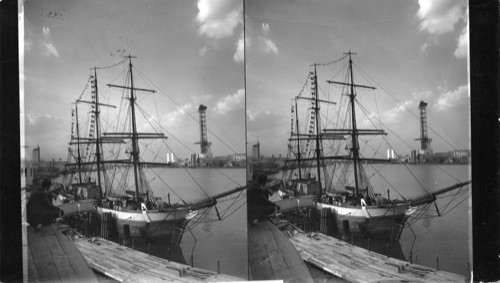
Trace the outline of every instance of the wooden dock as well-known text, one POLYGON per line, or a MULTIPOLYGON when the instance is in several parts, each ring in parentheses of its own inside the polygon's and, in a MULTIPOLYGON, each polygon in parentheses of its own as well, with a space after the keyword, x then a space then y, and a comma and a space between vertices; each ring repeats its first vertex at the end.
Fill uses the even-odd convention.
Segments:
POLYGON ((427 267, 388 257, 350 244, 329 236, 320 233, 309 235, 295 229, 292 233, 286 233, 290 236, 290 240, 304 260, 325 271, 351 282, 379 282, 383 281, 414 282, 465 282, 466 278, 463 276, 427 267))
POLYGON ((27 227, 27 234, 28 247, 27 251, 28 261, 28 282, 98 282, 97 278, 83 256, 68 237, 64 235, 53 225, 43 226, 40 231, 36 231, 30 226, 27 227))
POLYGON ((278 229, 275 225, 266 220, 248 228, 248 247, 249 280, 278 280, 282 279, 285 282, 314 282, 307 267, 297 251, 287 238, 283 232, 278 229))
POLYGON ((80 251, 93 269, 103 274, 120 282, 211 282, 244 281, 244 279, 201 269, 178 263, 147 254, 115 243, 101 238, 92 238, 90 241, 84 237, 76 237, 74 241, 75 245, 80 251))

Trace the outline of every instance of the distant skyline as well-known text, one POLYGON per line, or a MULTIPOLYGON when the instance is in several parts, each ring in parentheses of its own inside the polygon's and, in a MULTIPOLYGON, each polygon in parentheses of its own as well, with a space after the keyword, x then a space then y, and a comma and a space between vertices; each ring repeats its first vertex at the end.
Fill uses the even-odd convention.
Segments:
POLYGON ((394 148, 398 154, 408 154, 411 149, 419 149, 418 103, 422 100, 428 102, 428 123, 432 149, 436 152, 469 148, 469 108, 467 58, 468 50, 468 18, 466 1, 440 0, 403 1, 391 0, 367 1, 318 1, 254 0, 245 2, 245 15, 243 15, 243 0, 141 1, 88 1, 29 1, 24 1, 24 30, 20 34, 20 42, 25 48, 21 89, 24 93, 21 112, 24 134, 21 142, 29 159, 34 146, 40 145, 43 160, 66 159, 71 123, 70 107, 85 85, 91 67, 113 65, 129 53, 138 57, 134 64, 159 87, 160 117, 164 127, 185 145, 173 146, 178 157, 187 158, 192 153, 200 152, 199 142, 198 105, 207 105, 208 140, 212 143, 211 152, 217 156, 244 152, 259 141, 263 155, 285 155, 289 131, 291 98, 297 95, 304 83, 310 64, 330 62, 349 50, 356 52, 355 63, 391 93, 401 104, 376 93, 380 116, 385 125, 404 139, 407 144, 395 143, 394 148))
MULTIPOLYGON (((469 148, 469 107, 467 58, 468 52, 468 18, 466 1, 440 0, 401 1, 395 0, 365 1, 321 1, 317 0, 295 1, 277 0, 271 1, 256 0, 245 2, 247 120, 247 142, 250 153, 252 145, 259 142, 262 155, 286 155, 287 143, 290 133, 290 109, 291 99, 299 94, 306 79, 310 64, 331 62, 341 57, 348 51, 357 52, 353 62, 384 87, 357 99, 376 99, 379 108, 370 103, 370 111, 378 111, 383 124, 407 143, 396 140, 392 144, 397 154, 409 154, 411 150, 420 148, 420 142, 415 140, 420 134, 418 105, 421 100, 428 102, 428 135, 432 140, 431 147, 436 152, 469 148), (382 93, 385 89, 402 104, 382 93)), ((325 81, 333 76, 330 69, 321 67, 318 71, 320 88, 326 88, 325 81)), ((358 83, 372 85, 357 74, 358 83)), ((338 102, 338 90, 334 89, 333 100, 338 102)))
MULTIPOLYGON (((24 1, 24 31, 20 32, 20 42, 24 48, 24 63, 21 91, 25 93, 21 104, 21 118, 25 126, 21 144, 26 147, 26 157, 30 159, 33 148, 40 144, 42 160, 66 160, 71 128, 71 103, 77 99, 86 84, 90 68, 109 66, 121 61, 124 55, 135 55, 134 65, 156 85, 159 114, 162 125, 177 139, 183 142, 183 146, 176 144, 172 136, 168 140, 176 155, 183 158, 189 157, 191 153, 200 153, 200 146, 193 143, 199 141, 198 107, 201 103, 207 106, 208 139, 213 143, 211 149, 215 156, 245 152, 244 78, 243 51, 243 0, 143 1, 108 0, 104 1, 58 1, 54 0, 34 1, 24 1)), ((157 114, 157 109, 145 109, 150 115, 157 114)), ((109 83, 102 79, 101 84, 109 83)))

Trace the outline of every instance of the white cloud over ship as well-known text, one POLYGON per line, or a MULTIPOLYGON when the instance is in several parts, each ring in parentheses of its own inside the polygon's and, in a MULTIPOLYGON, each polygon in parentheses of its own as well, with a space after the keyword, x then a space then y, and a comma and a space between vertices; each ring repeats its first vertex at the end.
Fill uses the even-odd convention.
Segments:
MULTIPOLYGON (((234 36, 237 32, 238 26, 243 26, 243 6, 241 1, 229 0, 198 0, 197 6, 198 8, 198 13, 195 20, 198 25, 198 35, 205 37, 212 41, 212 45, 215 45, 215 41, 234 36)), ((236 50, 233 56, 234 62, 243 62, 243 58, 244 54, 243 50, 244 46, 243 41, 243 36, 239 35, 235 42, 236 50)), ((207 52, 207 46, 204 46, 199 52, 199 56, 204 56, 207 52)))

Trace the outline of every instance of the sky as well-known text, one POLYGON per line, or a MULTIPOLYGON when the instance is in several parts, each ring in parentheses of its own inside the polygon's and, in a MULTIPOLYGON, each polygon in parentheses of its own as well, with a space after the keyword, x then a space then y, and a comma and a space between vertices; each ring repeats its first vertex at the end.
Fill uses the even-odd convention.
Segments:
MULTIPOLYGON (((246 0, 243 15, 243 0, 103 1, 90 0, 84 1, 26 0, 20 20, 24 27, 19 38, 24 49, 21 90, 25 93, 21 101, 23 128, 22 145, 26 146, 26 158, 31 159, 31 150, 40 144, 42 160, 66 159, 71 129, 71 104, 84 89, 91 68, 109 66, 121 61, 123 55, 131 54, 138 57, 133 61, 137 69, 155 83, 157 105, 147 110, 152 116, 157 113, 162 124, 168 131, 170 145, 178 156, 185 157, 200 150, 194 143, 199 141, 198 105, 206 105, 212 153, 217 156, 245 152, 245 128, 248 148, 259 141, 263 155, 285 155, 287 140, 290 134, 290 101, 302 88, 311 64, 334 61, 350 50, 357 53, 353 62, 381 86, 374 93, 359 95, 358 99, 367 101, 369 110, 378 112, 385 126, 401 138, 390 143, 398 153, 406 154, 419 147, 418 102, 427 101, 429 136, 432 140, 431 146, 435 152, 469 148, 469 108, 467 63, 468 17, 465 1, 443 0, 400 1, 394 0, 361 1, 283 0, 246 0), (183 144, 174 144, 179 139, 183 144)), ((319 85, 326 88, 325 80, 332 77, 337 65, 333 63, 332 68, 318 68, 319 85)), ((116 76, 102 72, 98 74, 102 87, 116 76)), ((372 84, 356 73, 357 83, 372 84)))
MULTIPOLYGON (((154 108, 147 108, 146 112, 154 117, 157 112, 162 126, 168 130, 170 146, 178 157, 188 158, 191 153, 200 153, 200 146, 193 144, 200 139, 197 109, 200 104, 207 105, 208 140, 212 143, 211 151, 216 156, 245 152, 245 109, 243 22, 243 0, 174 0, 170 1, 120 0, 101 0, 69 1, 47 0, 42 1, 26 0, 19 19, 24 27, 20 32, 20 42, 24 48, 24 56, 21 60, 22 79, 21 118, 24 122, 22 144, 26 149, 26 159, 31 159, 31 152, 38 144, 41 149, 41 158, 45 160, 66 160, 71 131, 71 105, 83 91, 89 76, 90 68, 111 66, 123 60, 123 56, 130 54, 138 58, 132 62, 139 72, 153 82, 156 91, 154 108)), ((111 72, 121 67, 98 72, 99 87, 107 92, 105 84, 116 78, 117 73, 111 72)), ((152 88, 138 83, 137 87, 152 88)))
MULTIPOLYGON (((432 139, 431 146, 434 152, 446 152, 452 149, 469 149, 468 38, 468 18, 466 1, 444 0, 415 0, 411 1, 389 0, 366 1, 338 0, 334 1, 308 0, 295 1, 287 0, 254 0, 245 2, 245 43, 246 47, 247 143, 249 148, 259 142, 262 155, 286 155, 287 143, 290 133, 290 111, 291 99, 299 94, 306 80, 311 64, 332 62, 342 57, 344 52, 351 51, 357 53, 353 58, 355 66, 359 66, 362 73, 355 68, 354 75, 358 84, 373 85, 372 78, 378 88, 373 92, 359 92, 357 98, 373 113, 377 112, 384 126, 390 129, 389 136, 394 132, 399 137, 391 141, 390 145, 398 154, 409 154, 411 150, 420 148, 420 142, 415 140, 420 136, 418 104, 422 100, 427 102, 428 136, 432 139)), ((318 84, 321 90, 327 88, 325 81, 332 78, 343 62, 326 67, 318 67, 318 84)), ((333 101, 338 102, 339 89, 332 89, 333 101)))

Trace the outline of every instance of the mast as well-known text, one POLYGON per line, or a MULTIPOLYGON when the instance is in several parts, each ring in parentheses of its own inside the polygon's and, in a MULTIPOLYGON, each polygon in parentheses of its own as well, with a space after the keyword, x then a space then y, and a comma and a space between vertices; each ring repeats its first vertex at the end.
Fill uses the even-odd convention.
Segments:
MULTIPOLYGON (((302 179, 301 168, 301 159, 300 142, 298 138, 297 141, 297 155, 298 163, 299 179, 302 179)), ((298 111, 297 106, 298 108, 297 101, 297 97, 295 100, 295 110, 296 130, 297 138, 299 135, 299 128, 298 115, 298 111)))
POLYGON ((317 172, 317 176, 319 188, 319 191, 320 197, 322 192, 321 179, 320 156, 321 152, 320 145, 320 135, 319 114, 319 110, 320 110, 318 97, 317 76, 316 68, 316 64, 314 64, 314 75, 313 79, 314 87, 314 101, 315 105, 314 108, 315 112, 316 132, 315 138, 316 142, 316 148, 315 150, 316 154, 317 172))
POLYGON ((350 87, 349 100, 351 107, 351 116, 352 130, 335 130, 325 129, 325 132, 329 133, 333 133, 335 135, 339 135, 350 134, 352 142, 352 146, 351 150, 352 154, 352 158, 347 158, 348 160, 352 159, 354 167, 355 195, 357 197, 359 194, 359 166, 361 160, 359 154, 359 147, 358 136, 361 135, 374 135, 372 134, 381 135, 379 134, 385 135, 386 133, 381 130, 363 130, 365 129, 358 130, 356 121, 355 104, 355 96, 354 87, 366 88, 374 90, 375 87, 365 85, 355 84, 353 75, 352 58, 351 56, 357 54, 350 51, 343 54, 349 56, 349 68, 350 82, 340 82, 329 80, 326 82, 333 84, 345 85, 350 87))
POLYGON ((101 204, 103 196, 102 197, 101 176, 101 171, 100 166, 101 162, 100 145, 101 137, 100 139, 99 122, 99 105, 98 94, 97 77, 97 73, 96 71, 97 67, 94 67, 94 78, 95 100, 94 108, 96 135, 95 143, 96 151, 95 156, 96 154, 97 174, 97 181, 99 192, 99 204, 101 204))
POLYGON ((354 170, 355 192, 355 197, 358 197, 359 193, 359 188, 358 171, 359 153, 358 140, 357 129, 355 109, 355 104, 354 97, 355 99, 354 88, 354 82, 352 64, 352 60, 351 55, 356 53, 349 52, 347 53, 349 56, 350 82, 350 93, 349 95, 351 107, 352 132, 351 136, 352 140, 352 146, 353 162, 354 170))
POLYGON ((135 112, 135 102, 134 85, 132 67, 132 63, 131 59, 137 57, 134 57, 129 54, 128 59, 129 57, 129 68, 131 84, 130 91, 130 102, 132 118, 131 120, 132 132, 132 136, 131 140, 132 144, 132 153, 134 169, 135 195, 135 201, 137 201, 139 197, 139 182, 138 178, 139 172, 138 173, 139 167, 139 154, 138 145, 137 130, 135 112))
MULTIPOLYGON (((78 167, 79 183, 82 183, 81 168, 81 159, 80 144, 81 143, 77 142, 77 161, 78 167)), ((79 131, 78 108, 78 103, 75 102, 75 113, 76 125, 76 129, 77 141, 79 141, 80 137, 79 131)))
POLYGON ((134 169, 135 201, 137 201, 139 197, 139 172, 140 168, 139 151, 138 140, 141 138, 166 138, 163 134, 149 133, 145 133, 139 134, 137 130, 136 120, 135 107, 136 96, 135 91, 143 91, 155 93, 154 90, 139 88, 134 87, 132 58, 138 58, 129 54, 129 55, 124 58, 128 58, 129 62, 130 83, 130 87, 126 86, 117 85, 111 84, 106 84, 110 87, 115 87, 130 90, 130 97, 128 98, 130 102, 131 112, 132 117, 130 123, 131 123, 132 131, 131 133, 105 133, 104 135, 107 137, 118 138, 131 139, 132 147, 132 162, 134 169))

